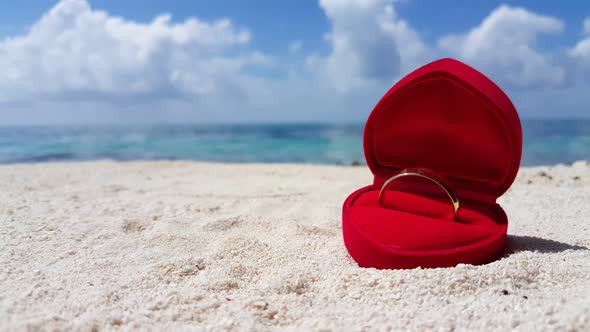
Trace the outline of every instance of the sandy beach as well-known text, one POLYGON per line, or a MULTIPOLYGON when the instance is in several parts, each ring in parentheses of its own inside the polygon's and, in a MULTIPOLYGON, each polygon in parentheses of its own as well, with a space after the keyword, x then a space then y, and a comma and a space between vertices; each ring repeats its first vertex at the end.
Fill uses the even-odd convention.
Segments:
POLYGON ((509 217, 508 244, 504 258, 483 266, 462 265, 447 269, 381 270, 359 268, 344 248, 341 231, 341 204, 352 191, 371 182, 372 176, 367 167, 308 166, 304 165, 220 164, 187 162, 101 162, 0 165, 0 330, 276 330, 478 330, 590 330, 590 164, 585 162, 547 167, 523 168, 509 191, 499 200, 509 217))

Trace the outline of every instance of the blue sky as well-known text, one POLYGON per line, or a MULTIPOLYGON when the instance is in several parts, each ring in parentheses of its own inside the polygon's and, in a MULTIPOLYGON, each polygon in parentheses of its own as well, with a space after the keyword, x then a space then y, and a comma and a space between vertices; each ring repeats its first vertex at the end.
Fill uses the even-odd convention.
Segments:
POLYGON ((372 107, 391 85, 416 67, 441 57, 454 57, 479 69, 496 81, 511 97, 522 117, 589 117, 590 59, 590 5, 582 2, 532 1, 339 0, 229 1, 162 1, 8 0, 0 3, 0 124, 180 122, 202 123, 237 122, 363 122, 372 107))

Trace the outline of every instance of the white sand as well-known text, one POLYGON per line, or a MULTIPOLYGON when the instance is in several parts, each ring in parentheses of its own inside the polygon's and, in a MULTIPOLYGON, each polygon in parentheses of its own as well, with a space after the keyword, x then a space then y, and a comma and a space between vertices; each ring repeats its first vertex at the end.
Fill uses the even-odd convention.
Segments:
POLYGON ((573 165, 525 169, 501 202, 509 217, 509 244, 505 258, 484 266, 461 266, 454 268, 379 271, 359 268, 344 249, 341 232, 341 203, 351 191, 372 181, 368 168, 285 165, 234 165, 181 162, 140 162, 132 163, 94 162, 0 166, 0 330, 50 329, 97 330, 127 329, 260 330, 285 328, 292 330, 428 329, 447 330, 590 330, 590 165, 584 161, 573 165))

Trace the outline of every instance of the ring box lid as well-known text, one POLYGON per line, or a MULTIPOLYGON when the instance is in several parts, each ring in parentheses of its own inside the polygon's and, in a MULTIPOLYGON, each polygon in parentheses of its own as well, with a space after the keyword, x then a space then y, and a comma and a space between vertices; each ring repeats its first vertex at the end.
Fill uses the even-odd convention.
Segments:
POLYGON ((481 73, 462 62, 448 58, 435 61, 412 72, 397 83, 382 97, 369 116, 364 130, 364 150, 366 161, 374 176, 374 186, 379 187, 390 177, 405 168, 425 168, 446 177, 459 197, 481 201, 493 202, 507 190, 513 182, 519 169, 522 149, 522 132, 519 117, 511 101, 497 85, 481 73))

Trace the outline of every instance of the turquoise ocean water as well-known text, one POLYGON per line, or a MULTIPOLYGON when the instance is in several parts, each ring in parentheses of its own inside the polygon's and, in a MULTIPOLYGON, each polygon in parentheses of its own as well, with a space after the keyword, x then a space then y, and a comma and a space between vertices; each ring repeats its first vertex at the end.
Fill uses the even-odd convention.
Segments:
MULTIPOLYGON (((167 125, 145 126, 99 126, 85 127, 79 126, 25 127, 0 127, 0 163, 91 160, 105 159, 120 160, 192 160, 226 162, 294 163, 335 164, 349 165, 358 162, 364 163, 362 144, 363 125, 295 124, 273 125, 167 125)), ((578 160, 590 160, 590 120, 523 120, 524 144, 522 166, 568 163, 578 160)))

